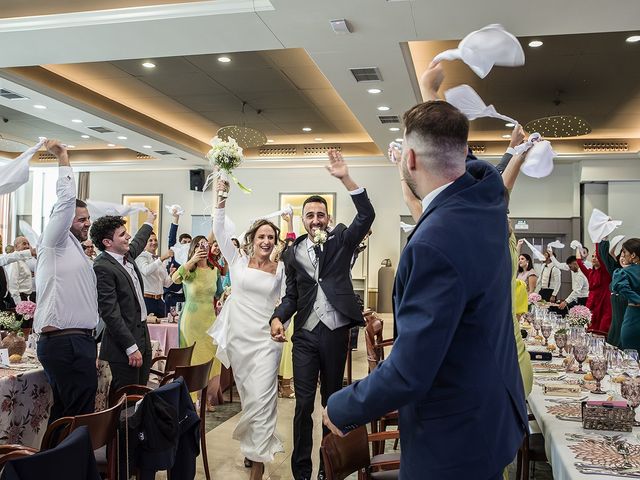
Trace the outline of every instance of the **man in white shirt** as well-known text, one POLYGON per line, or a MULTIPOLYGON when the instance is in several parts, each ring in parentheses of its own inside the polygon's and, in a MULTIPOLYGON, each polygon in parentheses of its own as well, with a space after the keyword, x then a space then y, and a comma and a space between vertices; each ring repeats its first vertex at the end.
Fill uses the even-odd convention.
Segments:
POLYGON ((568 297, 559 304, 559 309, 564 310, 572 307, 576 305, 586 305, 587 300, 589 293, 589 285, 588 280, 584 274, 580 270, 575 256, 569 256, 566 261, 566 265, 571 272, 572 280, 572 291, 568 297))
POLYGON ((32 254, 30 250, 16 251, 14 250, 12 253, 0 254, 0 310, 4 310, 15 307, 15 303, 9 293, 8 286, 8 281, 5 269, 5 267, 19 261, 27 261, 33 259, 32 254))
POLYGON ((149 377, 152 353, 150 339, 146 321, 147 313, 143 295, 144 289, 143 280, 135 260, 144 249, 151 233, 156 214, 149 211, 146 221, 140 228, 132 241, 125 227, 125 221, 122 217, 112 216, 104 216, 94 222, 91 231, 91 238, 95 246, 102 252, 93 263, 97 279, 98 304, 100 315, 105 325, 100 352, 100 359, 108 361, 112 375, 111 391, 115 392, 123 386, 135 384, 146 385, 149 377))
POLYGON ((561 272, 552 262, 551 258, 556 256, 548 251, 544 251, 545 261, 540 274, 536 288, 536 290, 541 296, 544 301, 555 303, 557 299, 557 296, 561 286, 561 272))
MULTIPOLYGON (((32 257, 29 254, 29 258, 12 263, 9 268, 8 281, 8 288, 15 303, 27 300, 35 301, 34 284, 34 278, 35 262, 31 262, 32 257)), ((28 251, 31 255, 31 246, 27 238, 23 236, 17 236, 14 242, 15 251, 19 252, 28 251)))
POLYGON ((97 384, 96 361, 96 345, 92 335, 98 321, 96 281, 90 262, 84 254, 80 242, 86 240, 91 223, 86 204, 76 199, 76 188, 66 149, 58 141, 50 140, 46 143, 47 150, 58 158, 59 166, 59 175, 56 186, 57 199, 38 245, 36 288, 38 292, 38 305, 34 320, 34 331, 40 335, 37 345, 37 353, 53 392, 54 401, 51 411, 50 422, 64 416, 74 416, 94 412, 97 384))
POLYGON ((144 300, 148 314, 154 313, 157 317, 162 318, 166 317, 166 308, 163 299, 164 288, 169 287, 173 282, 163 262, 173 257, 173 251, 169 250, 163 255, 159 257, 156 253, 158 245, 158 240, 156 235, 153 231, 148 239, 145 251, 140 254, 136 259, 136 263, 142 275, 144 286, 144 300))

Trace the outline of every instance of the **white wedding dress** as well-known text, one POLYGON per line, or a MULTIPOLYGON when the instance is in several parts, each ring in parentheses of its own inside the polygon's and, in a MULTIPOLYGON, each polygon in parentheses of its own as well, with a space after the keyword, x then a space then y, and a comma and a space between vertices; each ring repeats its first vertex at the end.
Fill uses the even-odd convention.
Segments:
POLYGON ((249 258, 245 255, 241 255, 231 241, 230 233, 225 230, 225 209, 215 209, 213 216, 213 232, 223 255, 230 268, 232 292, 227 300, 210 333, 218 347, 216 356, 226 365, 231 366, 242 404, 242 416, 233 433, 233 438, 241 442, 241 451, 246 458, 256 462, 271 462, 275 453, 284 451, 282 443, 276 434, 276 424, 278 391, 277 377, 282 351, 282 344, 272 341, 270 334, 269 320, 280 299, 284 276, 284 267, 280 261, 275 275, 248 266, 249 258))

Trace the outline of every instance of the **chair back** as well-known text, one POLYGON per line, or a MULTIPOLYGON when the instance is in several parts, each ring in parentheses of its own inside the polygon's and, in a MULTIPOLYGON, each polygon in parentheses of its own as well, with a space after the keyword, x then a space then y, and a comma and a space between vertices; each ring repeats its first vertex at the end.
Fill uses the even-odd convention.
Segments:
POLYGON ((321 454, 323 458, 325 473, 328 480, 343 480, 353 473, 368 467, 370 463, 370 456, 367 432, 366 427, 362 426, 350 432, 345 437, 340 437, 334 434, 330 434, 324 437, 321 446, 321 454))
POLYGON ((161 385, 164 385, 175 378, 182 377, 189 392, 192 393, 204 390, 208 385, 210 372, 213 364, 213 358, 207 362, 202 364, 189 366, 176 366, 174 373, 167 376, 162 380, 161 385))
POLYGON ((175 348, 171 348, 168 352, 164 370, 168 373, 174 371, 177 367, 182 366, 187 366, 191 365, 191 361, 193 352, 195 345, 195 341, 194 344, 187 347, 175 348))
POLYGON ((369 367, 369 373, 376 368, 379 363, 384 359, 384 348, 375 345, 383 341, 383 320, 378 316, 376 312, 372 311, 365 314, 365 338, 367 353, 367 359, 369 367))

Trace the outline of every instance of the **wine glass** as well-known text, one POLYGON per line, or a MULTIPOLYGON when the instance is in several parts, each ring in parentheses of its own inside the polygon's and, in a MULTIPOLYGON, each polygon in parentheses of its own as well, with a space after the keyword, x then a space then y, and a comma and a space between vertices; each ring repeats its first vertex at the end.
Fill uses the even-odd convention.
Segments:
POLYGON ((535 332, 535 336, 538 336, 542 325, 543 319, 542 315, 538 314, 537 314, 533 317, 533 321, 532 325, 534 328, 535 332))
POLYGON ((177 313, 176 308, 175 306, 171 306, 169 310, 169 314, 171 318, 171 322, 175 322, 176 321, 177 313))
POLYGON ((562 352, 563 348, 568 345, 567 344, 567 335, 566 331, 557 331, 554 336, 555 342, 559 350, 558 356, 561 358, 565 357, 562 352))
POLYGON ((176 302, 176 311, 178 319, 180 319, 181 315, 182 310, 183 312, 184 302, 176 302))
POLYGON ((621 395, 628 401, 630 405, 634 410, 634 426, 640 426, 639 422, 635 421, 635 410, 640 404, 640 379, 636 378, 631 378, 626 380, 621 386, 621 395))
POLYGON ((585 341, 578 341, 573 347, 573 354, 575 359, 579 365, 579 369, 575 372, 578 374, 583 374, 587 373, 582 369, 582 364, 586 359, 588 355, 589 351, 589 344, 585 341))
POLYGON ((543 323, 541 326, 541 331, 542 335, 544 338, 544 345, 548 347, 548 338, 550 337, 552 330, 552 325, 549 323, 543 323))
POLYGON ((607 360, 602 356, 596 356, 591 358, 589 362, 589 366, 593 377, 596 381, 596 389, 591 393, 598 394, 605 394, 606 392, 601 389, 601 381, 605 376, 607 372, 607 360))

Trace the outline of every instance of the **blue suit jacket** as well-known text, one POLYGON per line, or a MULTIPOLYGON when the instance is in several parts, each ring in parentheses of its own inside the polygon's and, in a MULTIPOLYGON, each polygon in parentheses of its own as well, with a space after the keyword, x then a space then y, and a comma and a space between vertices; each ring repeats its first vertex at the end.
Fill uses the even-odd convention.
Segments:
POLYGON ((394 310, 398 335, 389 357, 366 378, 334 394, 328 401, 328 415, 336 426, 347 431, 399 408, 402 451, 400 479, 486 479, 497 474, 514 459, 522 441, 527 420, 524 392, 518 365, 511 313, 511 270, 506 209, 502 179, 494 167, 483 161, 467 162, 467 172, 438 195, 423 214, 401 256, 395 281, 394 310))

